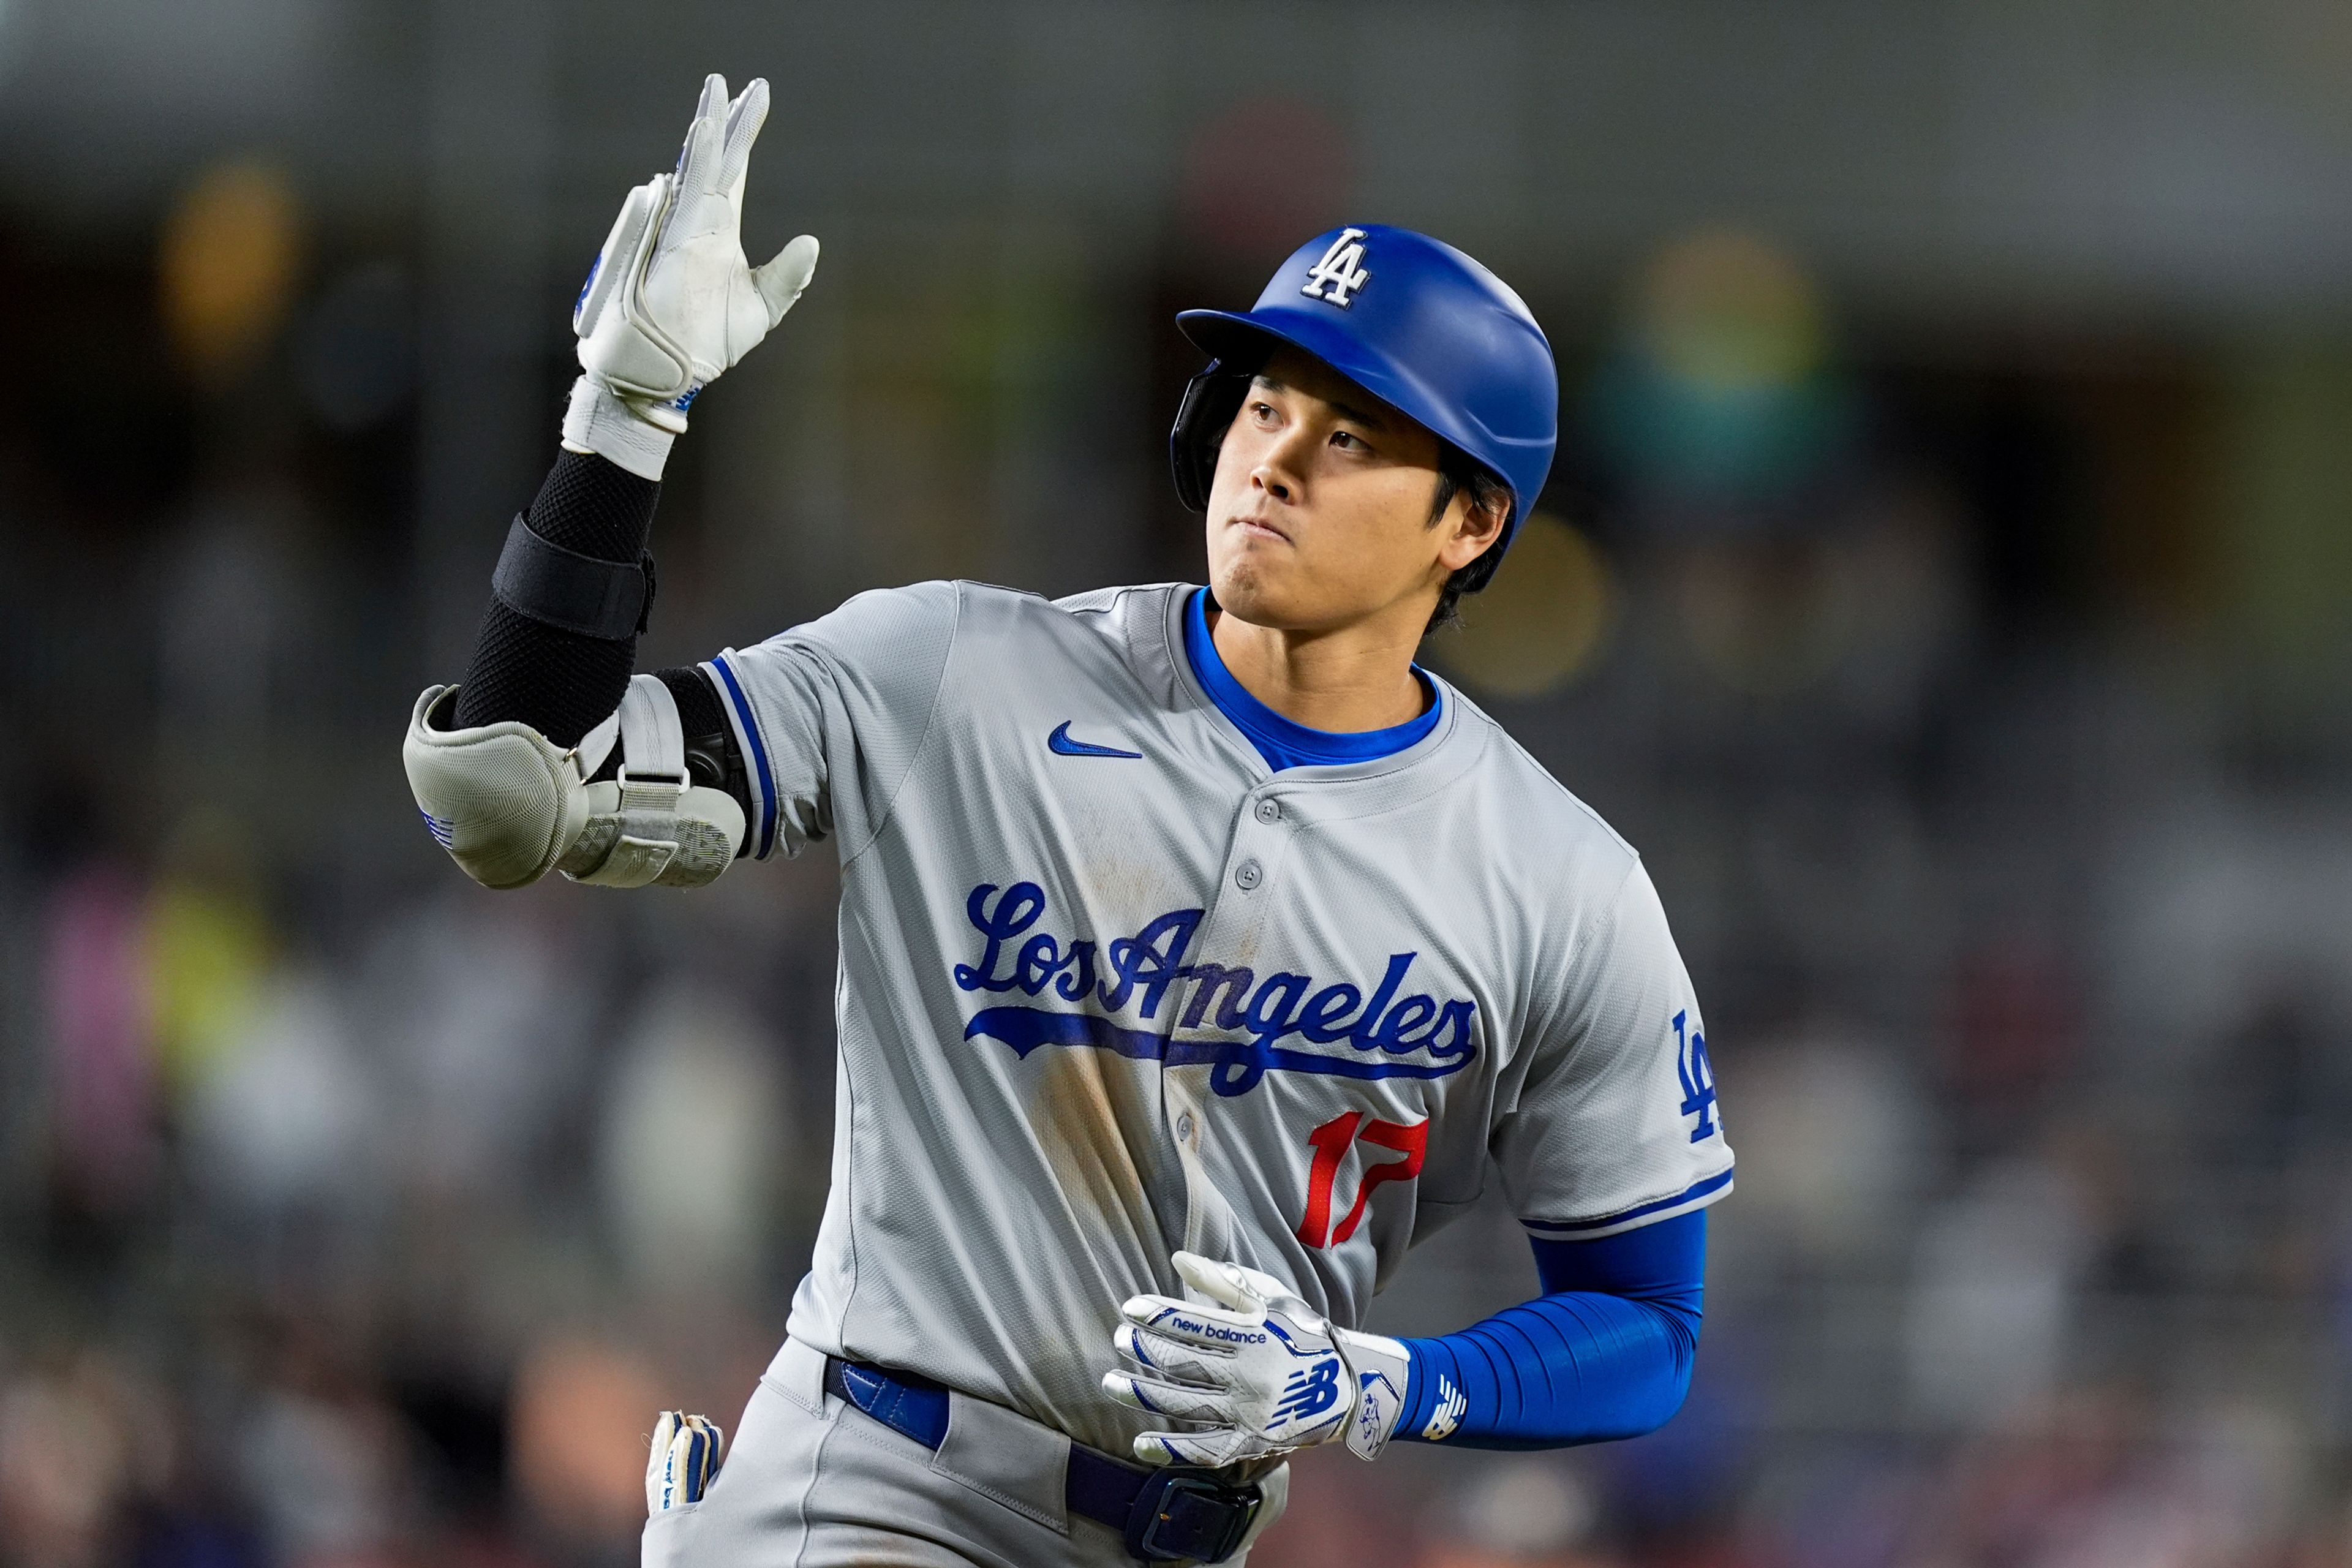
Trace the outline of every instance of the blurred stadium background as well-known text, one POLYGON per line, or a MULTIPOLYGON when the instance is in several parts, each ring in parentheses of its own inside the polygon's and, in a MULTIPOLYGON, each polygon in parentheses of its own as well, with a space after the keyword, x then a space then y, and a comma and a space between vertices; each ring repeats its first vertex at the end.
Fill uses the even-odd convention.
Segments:
MULTIPOLYGON (((1487 260, 1528 295, 1560 354, 1568 426, 1544 512, 1492 592, 1430 652, 1647 854, 1705 998, 1741 1182, 1717 1216, 1705 1345, 1688 1408, 1653 1438, 1555 1456, 1309 1457, 1266 1568, 2322 1568, 2352 1561, 2352 12, 2338 0, 2025 0, 723 5, 706 0, 0 0, 0 283, 14 370, 0 379, 0 1554, 10 1564, 526 1568, 634 1563, 645 1430, 661 1405, 735 1415, 775 1342, 823 1201, 835 873, 822 855, 687 896, 475 890, 417 826, 395 752, 413 693, 459 670, 502 532, 551 455, 574 289, 625 187, 669 161, 703 71, 770 77, 778 100, 751 176, 750 248, 817 232, 824 266, 785 328, 697 411, 660 510, 656 663, 752 641, 866 586, 959 574, 1049 591, 1198 574, 1198 529, 1170 496, 1161 438, 1191 357, 1167 320, 1178 305, 1241 302, 1306 234, 1362 216, 1433 229, 1487 260)), ((1499 1207, 1433 1239, 1382 1304, 1381 1327, 1441 1331, 1532 1291, 1525 1243, 1499 1207)))

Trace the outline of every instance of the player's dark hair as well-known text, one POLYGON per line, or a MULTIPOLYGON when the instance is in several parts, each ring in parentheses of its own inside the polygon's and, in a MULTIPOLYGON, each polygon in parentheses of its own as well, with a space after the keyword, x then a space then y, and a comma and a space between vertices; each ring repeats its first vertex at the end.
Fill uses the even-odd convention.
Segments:
MULTIPOLYGON (((1430 521, 1433 527, 1442 520, 1456 494, 1467 494, 1470 510, 1487 512, 1507 522, 1513 500, 1508 488, 1497 476, 1449 444, 1442 443, 1437 484, 1430 521)), ((1493 577, 1501 557, 1499 527, 1496 542, 1472 561, 1448 575, 1423 635, 1458 622, 1457 605, 1463 595, 1481 591, 1493 577)))

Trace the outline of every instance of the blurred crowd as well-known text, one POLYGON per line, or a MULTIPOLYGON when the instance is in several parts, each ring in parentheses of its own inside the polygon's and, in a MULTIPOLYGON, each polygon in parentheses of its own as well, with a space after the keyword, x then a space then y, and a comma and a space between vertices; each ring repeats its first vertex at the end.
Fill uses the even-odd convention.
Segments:
MULTIPOLYGON (((2336 316, 2287 335, 2131 321, 2095 331, 1921 324, 1763 223, 1658 220, 1604 275, 1507 264, 1560 351, 1563 455, 1509 565, 1426 653, 1645 854, 1700 992, 1739 1181, 1712 1222, 1705 1336, 1688 1406, 1655 1436, 1565 1454, 1305 1455, 1264 1568, 2352 1568, 2352 334, 2336 316)), ((299 157, 186 157, 131 222, 91 236, 52 211, 0 207, 0 289, 43 303, 16 331, 54 378, 0 385, 0 1563, 34 1568, 585 1568, 635 1561, 646 1433, 665 1406, 734 1419, 776 1342, 823 1205, 831 1126, 835 872, 822 851, 690 894, 474 889, 415 821, 395 751, 415 690, 455 676, 500 536, 553 447, 574 249, 499 261, 449 239, 447 210, 357 217, 299 157), (451 333, 506 322, 489 362, 451 333)), ((1199 574, 1197 526, 1166 494, 1156 449, 1189 362, 1165 319, 1171 304, 1235 304, 1349 186, 1315 110, 1272 102, 1206 126, 1149 247, 1071 238, 1072 216, 1018 216, 979 236, 977 281, 883 223, 849 224, 777 342, 697 409, 655 528, 663 593, 645 656, 662 664, 761 637, 867 585, 962 573, 1051 591, 1199 574), (1283 182, 1251 182, 1255 124, 1299 150, 1283 182)), ((1534 1290, 1526 1242, 1497 1194, 1416 1254, 1372 1326, 1444 1332, 1534 1290)))

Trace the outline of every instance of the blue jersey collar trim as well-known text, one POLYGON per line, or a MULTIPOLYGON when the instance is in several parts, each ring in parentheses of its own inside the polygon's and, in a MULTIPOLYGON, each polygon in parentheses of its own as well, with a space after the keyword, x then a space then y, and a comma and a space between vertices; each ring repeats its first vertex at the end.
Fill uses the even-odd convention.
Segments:
POLYGON ((1420 742, 1434 730, 1443 713, 1443 695, 1416 665, 1413 672, 1430 700, 1423 712, 1405 723, 1382 730, 1356 732, 1324 731, 1298 724, 1254 698, 1227 669, 1216 649, 1206 621, 1209 592, 1204 586, 1191 594, 1184 618, 1184 651, 1195 678, 1216 708, 1250 741, 1271 769, 1370 762, 1398 753, 1420 742))

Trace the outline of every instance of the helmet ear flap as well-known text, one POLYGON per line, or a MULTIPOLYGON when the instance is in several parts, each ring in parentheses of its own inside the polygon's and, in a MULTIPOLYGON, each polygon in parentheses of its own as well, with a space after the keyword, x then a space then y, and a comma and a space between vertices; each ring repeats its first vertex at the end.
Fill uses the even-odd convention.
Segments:
POLYGON ((1234 371, 1216 360, 1189 382, 1171 432, 1170 451, 1172 477, 1180 500, 1190 511, 1206 511, 1222 440, 1240 408, 1250 382, 1250 374, 1234 371))

